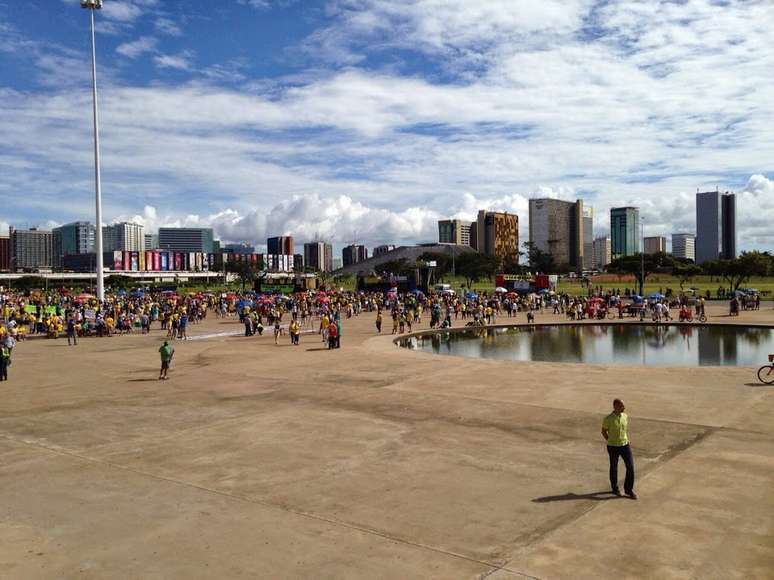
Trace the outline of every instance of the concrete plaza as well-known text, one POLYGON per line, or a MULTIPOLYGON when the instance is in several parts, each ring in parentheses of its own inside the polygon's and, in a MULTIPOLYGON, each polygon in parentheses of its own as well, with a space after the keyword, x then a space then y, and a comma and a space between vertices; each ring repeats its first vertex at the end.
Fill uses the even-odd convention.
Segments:
MULTIPOLYGON (((32 340, 16 347, 10 381, 0 384, 0 577, 18 579, 55 578, 444 578, 774 578, 774 387, 760 386, 751 367, 680 369, 507 362, 438 356, 395 348, 390 336, 375 337, 373 313, 345 321, 341 350, 326 351, 316 334, 303 334, 300 347, 291 346, 288 338, 220 336, 178 343, 169 381, 156 381, 161 333, 85 340, 71 348, 62 340, 32 340), (615 396, 625 399, 637 470, 638 501, 610 496, 600 423, 615 396)), ((713 307, 709 323, 774 323, 774 310, 767 308, 729 320, 713 307)), ((235 319, 220 320, 212 316, 192 330, 192 336, 241 330, 235 319)), ((545 313, 537 322, 561 321, 545 313)))

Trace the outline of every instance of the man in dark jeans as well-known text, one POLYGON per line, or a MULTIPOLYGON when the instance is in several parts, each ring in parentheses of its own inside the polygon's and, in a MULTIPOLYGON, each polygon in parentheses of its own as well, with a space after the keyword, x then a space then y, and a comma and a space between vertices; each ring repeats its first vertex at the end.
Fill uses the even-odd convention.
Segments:
POLYGON ((621 495, 618 485, 618 461, 619 457, 623 459, 626 469, 624 488, 625 494, 632 499, 637 499, 637 495, 634 491, 634 482, 635 474, 632 454, 628 438, 628 416, 625 412, 624 402, 616 398, 613 402, 613 412, 604 418, 601 431, 602 435, 607 442, 607 450, 609 455, 610 465, 609 475, 612 493, 619 496, 621 495))

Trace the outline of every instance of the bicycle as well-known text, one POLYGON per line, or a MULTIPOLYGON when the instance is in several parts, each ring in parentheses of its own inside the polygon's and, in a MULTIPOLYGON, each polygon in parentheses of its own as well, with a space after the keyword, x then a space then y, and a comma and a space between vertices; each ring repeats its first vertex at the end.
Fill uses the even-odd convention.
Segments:
POLYGON ((764 384, 774 384, 774 355, 768 355, 768 359, 770 364, 760 367, 757 372, 757 376, 760 382, 764 384))

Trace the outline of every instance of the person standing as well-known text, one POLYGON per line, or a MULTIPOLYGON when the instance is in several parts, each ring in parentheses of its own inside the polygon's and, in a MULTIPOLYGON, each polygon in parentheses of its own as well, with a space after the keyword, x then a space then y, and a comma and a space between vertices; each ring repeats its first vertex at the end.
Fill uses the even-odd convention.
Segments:
POLYGON ((77 338, 76 325, 74 320, 71 316, 67 321, 66 326, 66 330, 68 346, 70 346, 72 340, 72 345, 77 345, 77 338))
POLYGON ((161 361, 161 367, 160 371, 159 380, 166 380, 169 367, 174 354, 174 349, 169 341, 165 340, 163 344, 159 350, 161 361))
POLYGON ((610 464, 609 475, 612 493, 618 496, 622 495, 618 486, 618 459, 623 458, 626 470, 624 489, 625 494, 632 499, 637 499, 637 495, 634 491, 634 485, 635 475, 633 459, 628 437, 628 416, 625 412, 625 405, 621 399, 613 399, 613 411, 603 419, 601 432, 603 437, 607 442, 607 448, 610 464))
POLYGON ((329 324, 327 335, 328 339, 328 348, 332 349, 336 348, 338 328, 336 322, 334 321, 329 324))
POLYGON ((381 334, 382 320, 382 314, 380 309, 377 313, 376 321, 376 325, 377 333, 381 334))

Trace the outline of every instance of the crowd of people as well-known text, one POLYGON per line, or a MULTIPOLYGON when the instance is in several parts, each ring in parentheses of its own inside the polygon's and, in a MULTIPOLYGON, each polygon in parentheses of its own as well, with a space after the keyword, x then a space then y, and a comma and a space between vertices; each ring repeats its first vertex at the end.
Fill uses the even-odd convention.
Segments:
MULTIPOLYGON (((80 337, 106 337, 150 333, 154 325, 166 336, 168 346, 175 340, 188 340, 190 327, 206 319, 211 310, 217 318, 237 318, 244 327, 244 337, 262 336, 267 327, 273 329, 274 343, 280 345, 287 333, 291 345, 300 346, 302 334, 316 335, 328 350, 342 348, 343 320, 373 312, 377 334, 386 331, 384 319, 391 320, 391 334, 409 333, 425 321, 431 329, 447 328, 459 323, 469 326, 488 326, 524 313, 527 323, 535 322, 535 316, 547 311, 574 320, 636 317, 661 322, 677 319, 682 322, 705 317, 705 297, 683 295, 669 299, 658 293, 646 298, 598 288, 589 296, 577 296, 545 290, 523 294, 498 289, 492 292, 458 294, 446 291, 396 291, 358 292, 341 290, 300 292, 289 295, 265 295, 248 292, 185 293, 168 290, 109 293, 103 303, 88 293, 77 294, 64 290, 23 294, 0 293, 0 380, 6 380, 15 344, 36 335, 55 339, 66 336, 68 346, 77 346, 80 337)), ((733 294, 730 301, 730 315, 738 315, 740 309, 760 307, 760 297, 733 294)), ((172 357, 166 350, 167 368, 172 357)))

